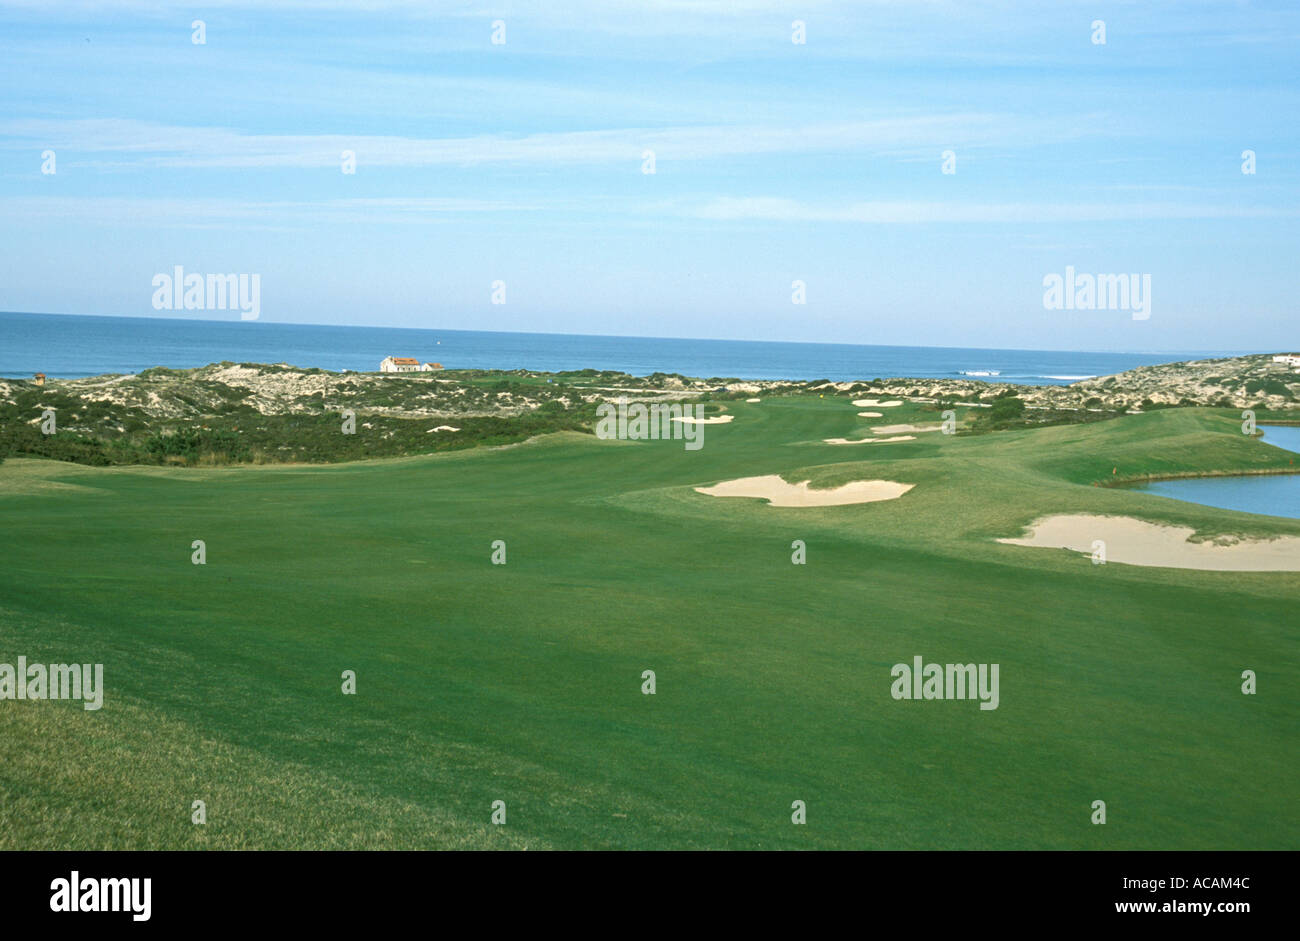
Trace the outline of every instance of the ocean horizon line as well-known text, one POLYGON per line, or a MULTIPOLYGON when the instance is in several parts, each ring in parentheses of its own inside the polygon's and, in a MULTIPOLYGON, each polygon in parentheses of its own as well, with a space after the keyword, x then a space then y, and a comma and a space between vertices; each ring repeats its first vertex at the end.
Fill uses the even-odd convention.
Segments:
POLYGON ((295 321, 222 319, 190 317, 0 310, 0 316, 17 316, 127 320, 169 324, 192 323, 216 325, 247 325, 254 330, 258 324, 269 326, 359 330, 383 330, 477 334, 494 334, 510 336, 568 337, 598 339, 817 346, 854 348, 983 352, 1049 353, 1097 355, 1231 357, 1277 352, 1272 350, 1264 350, 1094 349, 1077 349, 1026 347, 947 346, 923 344, 878 344, 847 341, 668 336, 644 334, 613 334, 558 331, 486 330, 458 327, 422 327, 382 324, 350 324, 295 321))

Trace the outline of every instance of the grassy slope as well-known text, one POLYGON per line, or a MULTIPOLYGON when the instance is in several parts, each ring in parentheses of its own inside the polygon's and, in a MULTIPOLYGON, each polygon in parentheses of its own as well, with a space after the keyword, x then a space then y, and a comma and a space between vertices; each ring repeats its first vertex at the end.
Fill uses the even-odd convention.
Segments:
POLYGON ((991 543, 1045 512, 1117 512, 1186 523, 1206 532, 1300 533, 1300 523, 1216 510, 1089 484, 1122 475, 1289 467, 1292 455, 1242 437, 1228 412, 1177 409, 1093 425, 855 447, 820 443, 874 424, 933 418, 904 407, 865 421, 842 399, 807 397, 731 405, 736 422, 707 428, 704 450, 561 435, 508 449, 327 467, 102 470, 23 460, 0 465, 0 657, 105 662, 107 707, 89 714, 67 703, 0 703, 0 847, 446 847, 1293 848, 1298 575, 1214 573, 1092 565, 1085 557, 991 543), (878 476, 919 485, 898 502, 797 511, 698 495, 690 486, 774 471, 823 484, 878 476), (929 661, 1000 662, 1002 707, 982 713, 973 702, 893 702, 888 668, 919 653, 929 661), (1260 673, 1260 696, 1242 696, 1239 675, 1247 667, 1260 673), (192 799, 208 800, 208 827, 187 823, 192 799), (358 671, 359 696, 339 695, 341 670, 358 671), (486 824, 495 798, 510 806, 506 828, 486 824), (1089 804, 1106 799, 1110 824, 1089 826, 1089 804), (809 826, 790 826, 791 800, 808 802, 809 826), (509 564, 489 565, 490 542, 507 540, 509 564), (207 540, 208 565, 191 566, 189 543, 207 540), (808 565, 790 565, 791 540, 807 541, 808 565), (640 695, 642 669, 657 671, 658 695, 640 695))

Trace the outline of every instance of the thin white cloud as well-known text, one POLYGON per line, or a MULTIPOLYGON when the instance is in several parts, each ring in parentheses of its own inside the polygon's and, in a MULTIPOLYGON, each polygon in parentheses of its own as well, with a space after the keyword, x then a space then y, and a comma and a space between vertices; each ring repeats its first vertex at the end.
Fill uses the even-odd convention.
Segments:
MULTIPOLYGON (((0 147, 38 147, 70 152, 81 165, 168 167, 302 168, 339 166, 342 151, 354 151, 359 165, 403 167, 498 164, 584 164, 640 160, 644 149, 654 150, 658 162, 781 153, 833 153, 904 154, 954 146, 975 147, 1069 139, 1085 132, 1043 131, 1041 123, 1013 116, 975 113, 820 123, 799 126, 717 125, 658 128, 631 128, 443 138, 335 134, 313 135, 270 135, 246 133, 226 128, 165 125, 126 119, 47 120, 31 119, 0 122, 0 147), (110 155, 118 159, 109 162, 90 160, 84 155, 110 155)), ((1079 121, 1076 127, 1097 127, 1101 122, 1079 121)))
MULTIPOLYGON (((636 17, 646 15, 737 16, 774 13, 784 15, 796 7, 787 0, 638 0, 634 2, 612 3, 607 0, 507 0, 503 2, 468 3, 463 0, 277 0, 275 7, 326 10, 366 14, 377 11, 390 11, 432 16, 483 17, 532 16, 554 16, 558 13, 593 15, 602 13, 636 17)), ((120 11, 124 9, 160 13, 178 10, 196 12, 193 0, 62 0, 60 6, 88 10, 120 11)), ((203 0, 202 9, 243 9, 265 11, 268 6, 265 0, 203 0)), ((0 7, 46 11, 50 6, 49 0, 0 0, 0 7)), ((832 8, 834 0, 801 0, 797 7, 805 11, 832 8)), ((877 5, 898 5, 936 3, 942 0, 872 0, 877 5)))
POLYGON ((692 217, 720 221, 758 221, 792 223, 922 224, 929 223, 1050 223, 1231 218, 1292 217, 1300 215, 1300 209, 1244 208, 1239 206, 1158 202, 1117 203, 976 203, 920 201, 875 201, 828 205, 807 203, 780 197, 722 197, 683 211, 692 217))
MULTIPOLYGON (((566 215, 610 211, 607 200, 553 202, 415 197, 335 199, 319 201, 251 201, 204 198, 46 197, 0 197, 0 215, 16 223, 34 224, 50 220, 116 226, 299 228, 326 225, 429 225, 489 214, 510 221, 555 219, 566 215)), ((1300 209, 1255 208, 1205 203, 1138 202, 1092 203, 972 203, 900 200, 817 204, 781 197, 719 197, 702 203, 682 201, 627 204, 618 208, 627 218, 704 220, 727 223, 915 225, 920 224, 1006 224, 1015 225, 1243 218, 1296 218, 1300 209)))
POLYGON ((205 198, 167 198, 73 197, 0 197, 0 215, 11 220, 33 223, 50 220, 66 220, 84 224, 205 227, 226 226, 263 226, 286 227, 331 224, 428 224, 472 214, 495 213, 532 213, 545 207, 536 203, 448 198, 412 197, 355 198, 314 201, 254 201, 205 198))

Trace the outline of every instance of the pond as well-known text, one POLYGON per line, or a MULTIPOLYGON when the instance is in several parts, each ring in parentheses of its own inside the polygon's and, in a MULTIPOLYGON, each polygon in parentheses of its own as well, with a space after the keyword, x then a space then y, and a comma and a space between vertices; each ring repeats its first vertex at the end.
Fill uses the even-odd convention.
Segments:
MULTIPOLYGON (((1158 481, 1131 486, 1132 489, 1190 502, 1239 511, 1283 517, 1300 518, 1300 475, 1277 475, 1201 478, 1158 481)), ((1300 426, 1261 426, 1265 442, 1300 454, 1300 426)))

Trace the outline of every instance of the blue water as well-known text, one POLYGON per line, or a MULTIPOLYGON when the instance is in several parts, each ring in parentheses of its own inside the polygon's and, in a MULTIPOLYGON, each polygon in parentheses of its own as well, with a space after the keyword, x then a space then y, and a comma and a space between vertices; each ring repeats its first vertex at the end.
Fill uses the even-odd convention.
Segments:
POLYGON ((970 372, 999 372, 969 378, 1030 384, 1062 384, 1097 375, 1108 375, 1140 366, 1228 353, 1133 354, 907 347, 518 333, 287 324, 235 320, 223 321, 0 313, 0 377, 29 377, 38 371, 57 378, 136 372, 155 366, 190 368, 220 361, 278 363, 334 370, 374 371, 387 355, 407 355, 453 368, 561 370, 609 369, 641 376, 658 371, 707 378, 870 380, 879 377, 954 378, 970 372))
MULTIPOLYGON (((1252 513, 1295 518, 1300 518, 1300 476, 1244 476, 1240 477, 1205 478, 1159 481, 1138 485, 1134 489, 1189 502, 1252 513)), ((1280 448, 1300 453, 1300 427, 1260 425, 1265 441, 1280 448)))

